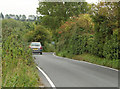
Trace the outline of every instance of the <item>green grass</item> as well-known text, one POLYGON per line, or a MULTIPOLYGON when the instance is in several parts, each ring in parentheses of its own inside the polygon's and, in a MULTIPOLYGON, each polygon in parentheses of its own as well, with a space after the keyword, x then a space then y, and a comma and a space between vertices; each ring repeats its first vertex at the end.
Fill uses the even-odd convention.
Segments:
MULTIPOLYGON (((2 62, 2 74, 3 72, 2 79, 2 87, 38 87, 42 85, 43 85, 40 80, 40 78, 38 74, 38 70, 36 68, 36 64, 35 66, 34 59, 32 57, 31 50, 28 50, 27 45, 25 48, 21 45, 19 43, 18 47, 16 44, 15 46, 19 48, 14 49, 16 48, 12 45, 13 46, 9 46, 9 48, 10 49, 6 49, 7 45, 6 48, 5 46, 2 54, 3 57, 2 62), (11 49, 12 49, 12 53, 11 50, 8 50, 11 49)), ((11 43, 8 45, 11 45, 12 41, 11 43)), ((8 42, 7 40, 6 42, 8 42)))
POLYGON ((40 78, 38 72, 38 71, 34 62, 34 60, 32 56, 32 53, 28 46, 26 41, 24 41, 23 35, 25 34, 26 28, 23 27, 25 27, 24 24, 14 20, 4 20, 3 23, 3 34, 2 53, 2 87, 38 87, 42 85, 43 85, 40 80, 40 78), (10 33, 12 34, 9 34, 10 33))
POLYGON ((10 68, 5 71, 4 70, 4 74, 5 74, 7 75, 3 75, 4 80, 3 81, 3 87, 38 87, 43 84, 40 82, 40 78, 39 78, 37 70, 35 66, 33 65, 29 66, 31 65, 27 65, 21 60, 23 59, 18 59, 19 61, 16 67, 14 68, 14 64, 13 66, 9 66, 10 68), (14 69, 13 70, 10 71, 10 69, 14 69), (9 70, 9 74, 8 72, 9 70), (39 81, 36 81, 37 80, 39 81))
POLYGON ((71 55, 67 53, 63 52, 57 52, 56 55, 63 57, 71 58, 76 60, 89 62, 95 64, 101 65, 113 68, 118 69, 119 69, 119 59, 111 59, 113 60, 109 59, 101 58, 97 56, 90 54, 86 53, 79 55, 71 55))
POLYGON ((105 66, 117 69, 119 69, 119 60, 117 59, 110 60, 110 59, 101 58, 97 56, 89 54, 85 53, 87 54, 78 55, 74 55, 72 58, 76 60, 85 61, 96 64, 105 66))

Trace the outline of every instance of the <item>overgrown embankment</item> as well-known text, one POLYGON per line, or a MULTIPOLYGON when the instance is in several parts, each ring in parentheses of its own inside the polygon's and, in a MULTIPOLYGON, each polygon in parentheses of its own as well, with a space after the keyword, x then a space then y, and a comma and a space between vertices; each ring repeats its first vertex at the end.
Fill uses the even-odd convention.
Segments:
POLYGON ((55 46, 56 54, 60 56, 68 57, 72 58, 73 57, 78 60, 82 58, 84 61, 88 61, 90 62, 99 64, 115 68, 119 69, 118 64, 120 57, 118 56, 119 50, 118 45, 120 40, 120 36, 118 36, 118 32, 120 32, 118 21, 119 17, 120 17, 118 14, 120 10, 119 6, 120 6, 118 2, 100 2, 96 4, 91 4, 84 2, 68 2, 62 3, 64 2, 58 3, 50 3, 42 2, 44 3, 39 3, 39 6, 36 11, 40 13, 45 16, 39 18, 42 21, 37 23, 40 24, 50 29, 52 29, 51 31, 53 35, 53 39, 55 42, 55 46), (54 7, 55 4, 55 9, 54 7))
POLYGON ((39 87, 41 85, 37 70, 35 66, 34 61, 32 57, 32 53, 28 46, 27 42, 25 42, 23 36, 29 29, 26 27, 29 25, 25 25, 26 22, 17 21, 13 20, 3 20, 2 23, 2 33, 3 37, 2 52, 2 83, 2 87, 39 87))
POLYGON ((94 17, 94 18, 98 19, 95 23, 95 19, 93 20, 89 14, 81 14, 77 17, 73 17, 70 19, 65 23, 57 30, 56 37, 57 38, 56 41, 57 42, 56 47, 56 54, 60 56, 72 58, 79 60, 82 60, 98 64, 102 65, 107 66, 118 69, 119 68, 118 52, 118 31, 117 24, 112 28, 110 28, 111 26, 110 20, 106 20, 98 21, 100 19, 105 19, 103 18, 94 17), (112 33, 110 32, 111 30, 112 32, 112 33), (107 22, 110 21, 109 23, 107 22), (98 24, 99 22, 99 26, 98 24))

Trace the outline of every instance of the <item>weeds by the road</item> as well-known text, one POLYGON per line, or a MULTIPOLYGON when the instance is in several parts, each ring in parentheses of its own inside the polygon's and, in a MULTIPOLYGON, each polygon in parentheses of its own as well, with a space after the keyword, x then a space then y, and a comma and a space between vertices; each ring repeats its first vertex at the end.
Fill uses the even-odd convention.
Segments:
POLYGON ((38 72, 34 63, 33 56, 32 58, 32 53, 28 46, 26 42, 24 41, 23 36, 25 33, 26 29, 24 23, 13 20, 3 20, 3 36, 2 57, 2 87, 39 87, 41 85, 39 75, 38 77, 38 72))
POLYGON ((90 54, 86 53, 79 55, 68 55, 66 56, 59 53, 56 54, 59 56, 66 57, 70 58, 81 61, 84 61, 96 64, 105 66, 117 69, 119 69, 119 58, 118 60, 114 59, 108 60, 110 59, 102 58, 101 58, 97 56, 90 54))
MULTIPOLYGON (((3 78, 3 87, 30 87, 31 86, 32 87, 39 86, 40 82, 39 77, 37 73, 37 68, 36 70, 35 65, 30 64, 32 65, 25 65, 27 64, 23 62, 23 59, 18 59, 16 60, 20 60, 19 61, 15 67, 14 63, 13 65, 9 65, 10 68, 5 71, 3 70, 4 73, 3 78)), ((5 69, 5 67, 2 68, 5 69)))
POLYGON ((113 60, 115 59, 109 60, 110 59, 101 58, 97 56, 90 54, 84 54, 80 55, 76 55, 72 57, 74 59, 84 61, 91 62, 92 63, 101 65, 106 66, 113 68, 118 69, 119 64, 119 60, 115 60, 117 59, 113 60))

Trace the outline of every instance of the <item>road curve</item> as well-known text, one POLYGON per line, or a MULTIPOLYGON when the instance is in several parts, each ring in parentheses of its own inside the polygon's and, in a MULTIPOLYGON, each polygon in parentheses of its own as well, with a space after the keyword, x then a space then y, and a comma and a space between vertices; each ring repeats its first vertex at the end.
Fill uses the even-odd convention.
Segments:
POLYGON ((72 60, 68 59, 61 58, 54 56, 53 57, 53 53, 43 53, 43 55, 34 54, 33 57, 35 57, 35 62, 37 63, 38 67, 42 68, 43 71, 48 75, 51 80, 55 85, 57 87, 118 87, 118 71, 113 70, 90 64, 79 61, 72 60))

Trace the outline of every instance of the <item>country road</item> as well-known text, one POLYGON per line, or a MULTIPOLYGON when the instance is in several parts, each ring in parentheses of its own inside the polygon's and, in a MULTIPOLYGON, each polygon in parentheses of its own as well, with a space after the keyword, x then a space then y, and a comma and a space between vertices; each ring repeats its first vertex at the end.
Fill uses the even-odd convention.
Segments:
POLYGON ((35 57, 35 61, 38 66, 39 67, 45 72, 57 88, 58 87, 118 87, 118 71, 107 68, 102 67, 87 63, 80 61, 78 61, 70 59, 66 59, 54 56, 53 53, 43 53, 43 55, 34 54, 33 57, 35 57))

